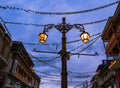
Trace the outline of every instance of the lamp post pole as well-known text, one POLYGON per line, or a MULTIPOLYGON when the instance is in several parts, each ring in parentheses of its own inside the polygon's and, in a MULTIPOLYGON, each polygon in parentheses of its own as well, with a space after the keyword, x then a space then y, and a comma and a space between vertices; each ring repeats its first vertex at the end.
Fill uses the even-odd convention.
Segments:
POLYGON ((65 26, 65 19, 63 19, 63 23, 62 30, 63 28, 62 37, 62 48, 61 55, 62 59, 61 57, 62 65, 62 69, 61 76, 62 74, 61 81, 62 79, 61 88, 67 88, 67 60, 66 55, 67 57, 66 44, 66 33, 65 29, 66 31, 65 26))
POLYGON ((55 28, 62 33, 62 49, 59 54, 61 55, 62 67, 62 69, 61 76, 62 74, 61 79, 61 88, 67 88, 68 87, 67 78, 67 60, 69 56, 67 51, 66 50, 66 33, 73 28, 73 27, 77 29, 81 32, 83 33, 80 35, 80 36, 83 42, 87 43, 89 41, 89 37, 90 37, 89 33, 85 32, 83 25, 79 24, 75 24, 71 25, 66 23, 65 20, 65 18, 62 18, 62 23, 57 25, 51 24, 46 25, 44 28, 44 29, 43 33, 40 33, 39 36, 39 40, 42 44, 43 43, 47 40, 48 35, 44 32, 49 32, 47 31, 53 28, 55 28))

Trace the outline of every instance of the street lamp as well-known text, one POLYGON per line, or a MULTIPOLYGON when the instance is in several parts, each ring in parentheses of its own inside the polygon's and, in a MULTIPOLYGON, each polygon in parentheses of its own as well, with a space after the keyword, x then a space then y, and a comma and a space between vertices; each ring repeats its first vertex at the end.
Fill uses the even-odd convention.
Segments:
POLYGON ((44 26, 44 30, 42 34, 41 32, 39 35, 39 40, 42 44, 43 43, 47 40, 48 35, 45 33, 48 32, 50 29, 55 28, 62 33, 62 49, 60 53, 61 57, 62 65, 62 69, 61 76, 62 74, 61 81, 61 88, 67 88, 67 61, 69 54, 68 56, 69 52, 66 51, 66 33, 73 28, 77 29, 81 32, 83 33, 80 34, 81 40, 85 43, 87 43, 89 40, 90 36, 88 32, 85 32, 84 27, 82 24, 75 24, 71 25, 66 23, 65 20, 65 18, 62 18, 62 23, 57 25, 51 24, 47 24, 49 25, 44 26))
POLYGON ((42 44, 43 43, 47 40, 48 36, 45 32, 41 33, 39 35, 39 40, 42 44))
POLYGON ((80 35, 81 40, 85 43, 87 43, 89 40, 90 36, 88 32, 83 31, 80 35))

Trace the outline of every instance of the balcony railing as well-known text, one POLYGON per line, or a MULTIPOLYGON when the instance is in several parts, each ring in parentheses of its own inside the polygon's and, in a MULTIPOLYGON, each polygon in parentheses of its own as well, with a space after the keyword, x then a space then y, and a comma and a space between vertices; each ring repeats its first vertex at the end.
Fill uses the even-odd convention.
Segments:
POLYGON ((112 72, 108 72, 105 76, 104 74, 104 77, 99 78, 99 86, 101 86, 105 83, 110 79, 115 76, 115 72, 114 71, 110 71, 112 72))
POLYGON ((20 74, 17 72, 15 72, 14 75, 23 82, 28 85, 29 82, 20 74))
POLYGON ((15 76, 27 85, 31 87, 35 86, 34 85, 31 81, 26 79, 26 77, 23 77, 20 73, 16 72, 14 74, 13 72, 14 76, 15 76))

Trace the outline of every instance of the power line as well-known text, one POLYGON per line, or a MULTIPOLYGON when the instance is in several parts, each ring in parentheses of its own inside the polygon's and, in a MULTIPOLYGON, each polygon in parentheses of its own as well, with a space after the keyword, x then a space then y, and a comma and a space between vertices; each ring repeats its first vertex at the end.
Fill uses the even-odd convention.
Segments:
MULTIPOLYGON (((78 76, 71 76, 68 74, 69 77, 81 78, 81 76, 90 76, 90 75, 88 75, 88 74, 92 74, 96 72, 82 72, 82 73, 79 73, 79 75, 78 76), (87 74, 87 75, 86 75, 87 74)), ((42 73, 42 74, 49 75, 49 76, 56 76, 56 77, 61 77, 61 75, 51 74, 46 72, 41 72, 42 71, 36 70, 34 69, 34 71, 38 72, 38 73, 42 73)))
MULTIPOLYGON (((16 22, 4 21, 5 24, 10 24, 23 25, 29 25, 39 27, 39 26, 43 27, 47 25, 48 24, 40 24, 28 23, 16 22)), ((82 23, 80 24, 84 25, 90 25, 100 23, 108 20, 108 18, 104 19, 103 19, 95 21, 82 23)))
MULTIPOLYGON (((57 82, 62 82, 60 80, 56 80, 56 79, 60 79, 61 75, 57 75, 44 72, 39 71, 37 70, 33 70, 39 73, 45 74, 47 76, 41 76, 40 74, 41 79, 46 80, 57 82), (56 78, 55 79, 55 77, 56 77, 56 78), (55 80, 52 80, 53 79, 55 80)), ((90 73, 92 72, 87 72, 87 74, 82 73, 84 74, 82 76, 82 74, 78 76, 70 76, 68 73, 68 75, 70 78, 71 79, 67 82, 72 83, 79 83, 81 82, 76 80, 78 79, 84 79, 91 77, 94 77, 92 75, 94 74, 91 75, 90 73), (72 80, 75 79, 75 81, 72 80), (76 78, 77 78, 77 79, 76 79, 76 78)))
MULTIPOLYGON (((85 44, 81 44, 83 45, 80 45, 69 51, 71 52, 83 46, 85 44)), ((91 40, 89 41, 91 42, 95 40, 96 40, 96 38, 98 38, 99 35, 100 37, 101 33, 97 33, 98 36, 97 37, 91 40)), ((90 36, 92 37, 96 35, 97 34, 90 36)))
POLYGON ((78 52, 79 53, 83 52, 85 50, 95 43, 101 36, 100 34, 98 37, 96 37, 94 41, 85 48, 78 52))
POLYGON ((34 69, 34 71, 47 75, 51 76, 60 77, 60 75, 57 75, 44 72, 39 71, 34 69))
POLYGON ((39 62, 41 62, 48 65, 49 66, 58 70, 62 70, 61 69, 50 64, 44 61, 39 59, 39 58, 34 56, 30 54, 29 54, 31 57, 35 59, 39 62))
POLYGON ((116 1, 116 2, 109 3, 109 4, 98 7, 84 10, 79 11, 67 12, 44 12, 36 11, 28 9, 20 8, 12 6, 7 6, 9 5, 5 6, 0 6, 0 10, 1 9, 7 10, 6 9, 12 10, 16 10, 23 11, 27 13, 30 13, 42 15, 67 15, 78 14, 90 12, 95 11, 109 7, 116 4, 120 2, 120 1, 116 1))
MULTIPOLYGON (((61 69, 50 64, 44 61, 39 59, 39 58, 34 56, 30 54, 28 55, 33 56, 31 57, 35 59, 39 62, 41 62, 49 66, 58 70, 62 70, 61 69)), ((83 73, 76 72, 68 71, 68 73, 75 74, 81 74, 83 73)), ((83 74, 88 74, 86 72, 83 74)))
MULTIPOLYGON (((42 78, 42 80, 44 80, 56 82, 61 82, 61 80, 57 80, 51 79, 42 78)), ((70 83, 83 83, 80 81, 67 81, 70 83)))
MULTIPOLYGON (((94 77, 91 75, 94 75, 90 73, 92 72, 85 72, 88 74, 85 74, 84 72, 76 76, 74 75, 75 76, 70 76, 69 74, 67 75, 71 78, 83 79, 85 78, 94 77)), ((45 74, 47 76, 40 76, 46 78, 50 78, 61 77, 61 75, 52 74, 44 72, 39 71, 37 70, 33 70, 39 73, 45 74)))
MULTIPOLYGON (((62 70, 61 69, 54 66, 46 62, 41 60, 37 57, 34 56, 30 54, 29 55, 33 57, 31 58, 35 58, 38 62, 41 62, 48 65, 49 66, 58 70, 62 70)), ((75 74, 83 74, 83 73, 76 72, 68 71, 68 73, 75 74)), ((84 74, 86 74, 89 72, 84 72, 84 74)), ((91 73, 93 73, 92 71, 91 73)))

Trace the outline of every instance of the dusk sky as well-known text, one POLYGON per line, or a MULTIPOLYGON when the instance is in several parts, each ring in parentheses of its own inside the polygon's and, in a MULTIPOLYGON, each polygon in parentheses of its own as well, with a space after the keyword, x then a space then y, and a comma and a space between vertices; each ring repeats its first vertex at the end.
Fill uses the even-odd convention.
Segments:
POLYGON ((88 81, 88 85, 91 78, 95 73, 97 66, 102 63, 102 60, 107 58, 106 57, 103 43, 99 34, 103 32, 106 23, 108 18, 114 15, 115 9, 116 11, 117 4, 112 5, 104 8, 100 8, 97 10, 92 10, 88 12, 86 12, 86 10, 93 9, 104 6, 117 1, 118 0, 0 0, 0 16, 4 22, 12 22, 10 23, 5 23, 5 24, 11 35, 12 40, 14 41, 18 41, 23 42, 24 45, 29 54, 38 58, 30 58, 34 61, 35 67, 34 65, 34 69, 39 76, 41 77, 41 81, 40 88, 61 88, 61 60, 58 54, 45 53, 41 53, 33 52, 33 48, 34 49, 41 51, 59 52, 61 49, 61 37, 62 37, 60 32, 54 28, 50 30, 47 32, 48 36, 48 38, 45 44, 41 44, 38 39, 38 35, 42 32, 44 27, 42 25, 50 24, 54 24, 56 25, 62 22, 62 18, 65 17, 66 19, 66 23, 71 24, 76 24, 91 23, 89 24, 83 25, 85 29, 92 37, 91 37, 89 42, 88 43, 84 43, 80 41, 75 42, 74 40, 79 40, 81 32, 79 32, 79 30, 74 29, 74 28, 69 31, 66 36, 67 38, 67 42, 69 42, 74 41, 71 43, 67 43, 67 51, 71 51, 71 53, 90 54, 94 54, 96 51, 99 55, 98 56, 72 55, 71 54, 70 59, 67 63, 68 69, 67 67, 68 73, 68 88, 82 88, 82 85, 78 87, 75 86, 79 85, 84 83, 82 82, 88 81), (79 11, 85 11, 75 14, 46 14, 41 14, 40 12, 60 13, 71 12, 76 12, 79 11), (101 20, 105 20, 102 22, 94 23, 92 24, 91 22, 99 21, 101 20), (12 8, 8 8, 11 6, 12 7, 20 8, 18 9, 12 8), (12 24, 15 23, 22 23, 22 25, 20 24, 12 24), (39 24, 39 26, 35 25, 30 25, 33 24, 39 24), (6 9, 2 8, 5 5, 6 9), (26 10, 30 10, 28 12, 24 11, 26 10), (35 11, 37 11, 40 13, 35 13, 35 11), (79 46, 82 46, 78 48, 75 48, 79 46))

